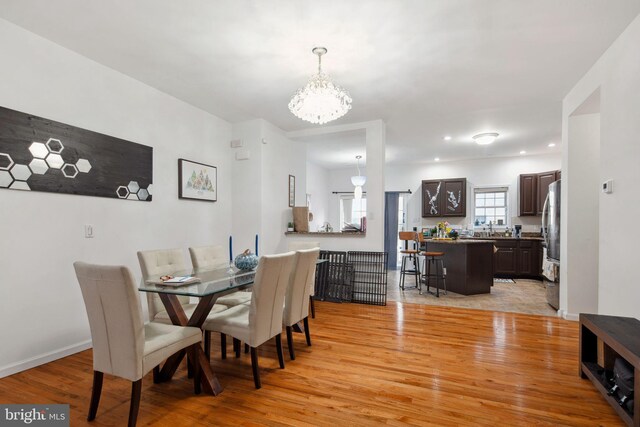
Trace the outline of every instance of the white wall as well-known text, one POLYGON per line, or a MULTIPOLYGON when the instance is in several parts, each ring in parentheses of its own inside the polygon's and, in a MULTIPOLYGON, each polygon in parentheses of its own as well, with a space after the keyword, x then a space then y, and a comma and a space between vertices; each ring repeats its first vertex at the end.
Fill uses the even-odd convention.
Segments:
POLYGON ((329 221, 329 200, 332 194, 329 182, 329 170, 307 160, 306 165, 306 192, 311 196, 311 211, 314 217, 310 225, 310 231, 317 231, 325 222, 329 221))
POLYGON ((510 225, 523 224, 523 231, 534 232, 540 231, 541 217, 517 217, 518 201, 518 178, 519 174, 543 172, 561 169, 561 154, 553 154, 481 159, 430 164, 386 165, 386 191, 405 191, 411 188, 412 194, 408 196, 407 215, 407 226, 420 228, 434 225, 444 218, 422 218, 421 180, 456 178, 466 178, 468 183, 466 204, 467 212, 467 218, 445 218, 452 224, 457 226, 471 225, 473 218, 473 186, 479 187, 486 186, 509 186, 508 211, 512 221, 510 225))
POLYGON ((283 252, 287 250, 287 243, 285 233, 288 222, 293 221, 292 210, 289 206, 288 185, 289 175, 295 175, 295 206, 306 206, 306 145, 288 139, 280 129, 263 120, 263 134, 267 142, 263 147, 262 172, 262 219, 263 223, 262 232, 263 244, 262 248, 264 254, 283 252))
POLYGON ((115 71, 98 64, 0 19, 0 105, 154 147, 154 200, 149 203, 71 195, 0 190, 0 269, 3 277, 0 283, 0 322, 5 326, 0 329, 0 377, 88 347, 90 338, 87 317, 72 265, 75 260, 108 264, 125 264, 140 278, 136 251, 143 249, 181 247, 208 244, 224 244, 231 226, 231 193, 232 189, 228 143, 231 136, 230 124, 115 71), (177 160, 180 156, 217 166, 219 195, 217 203, 177 200, 177 160), (83 224, 93 224, 96 238, 84 239, 83 224))
POLYGON ((588 114, 570 117, 568 147, 570 153, 564 170, 570 173, 562 181, 562 186, 568 185, 567 191, 563 192, 561 207, 565 209, 566 222, 561 220, 561 243, 568 234, 572 236, 561 255, 562 264, 560 281, 561 297, 561 310, 571 313, 589 312, 594 314, 598 309, 599 206, 600 150, 600 114, 588 114), (579 286, 561 286, 565 283, 578 283, 579 286))
MULTIPOLYGON (((638 196, 640 147, 638 140, 640 133, 640 95, 640 56, 638 50, 640 43, 640 16, 638 16, 567 95, 563 101, 563 158, 571 162, 574 140, 570 134, 570 117, 583 102, 596 91, 600 89, 600 136, 599 181, 614 179, 614 193, 599 195, 599 259, 598 312, 604 314, 640 317, 640 289, 635 272, 637 260, 637 243, 640 239, 640 227, 635 226, 633 221, 640 217, 640 200, 638 196), (630 221, 622 222, 626 218, 630 221)), ((573 172, 569 167, 567 176, 563 175, 570 187, 563 186, 563 199, 566 191, 593 191, 581 183, 584 174, 573 172)), ((571 248, 571 242, 582 233, 587 233, 591 230, 576 230, 566 236, 562 243, 564 252, 571 248)), ((568 208, 579 212, 594 208, 584 202, 568 208)), ((582 283, 569 280, 567 284, 569 288, 579 288, 582 283)), ((568 212, 563 212, 562 222, 567 219, 568 212)), ((578 314, 569 312, 567 316, 572 317, 578 314)))

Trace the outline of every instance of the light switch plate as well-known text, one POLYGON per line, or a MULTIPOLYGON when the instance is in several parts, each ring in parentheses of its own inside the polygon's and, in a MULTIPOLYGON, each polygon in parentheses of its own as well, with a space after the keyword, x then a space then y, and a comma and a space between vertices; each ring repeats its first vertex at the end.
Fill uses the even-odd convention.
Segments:
POLYGON ((85 234, 85 238, 92 238, 94 237, 94 233, 93 226, 91 225, 86 225, 84 226, 85 234))
POLYGON ((602 192, 606 194, 611 194, 613 191, 613 180, 608 180, 602 183, 602 192))

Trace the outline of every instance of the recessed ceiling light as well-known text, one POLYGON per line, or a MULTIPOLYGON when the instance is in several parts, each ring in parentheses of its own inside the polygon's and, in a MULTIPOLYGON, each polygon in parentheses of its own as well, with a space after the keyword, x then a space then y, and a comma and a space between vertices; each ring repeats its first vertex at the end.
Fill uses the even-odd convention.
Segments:
POLYGON ((472 138, 477 144, 482 145, 487 145, 493 143, 499 135, 499 134, 494 132, 492 133, 483 133, 475 135, 472 138))
POLYGON ((554 147, 557 145, 554 143, 550 143, 549 142, 548 147, 554 147))
POLYGON ((523 150, 521 151, 520 152, 521 156, 522 155, 526 154, 526 152, 527 151, 523 150))
POLYGON ((450 141, 452 138, 451 136, 447 135, 446 137, 445 135, 443 139, 446 141, 450 141))
POLYGON ((434 160, 434 161, 438 162, 436 161, 440 161, 440 158, 439 157, 435 157, 434 160))

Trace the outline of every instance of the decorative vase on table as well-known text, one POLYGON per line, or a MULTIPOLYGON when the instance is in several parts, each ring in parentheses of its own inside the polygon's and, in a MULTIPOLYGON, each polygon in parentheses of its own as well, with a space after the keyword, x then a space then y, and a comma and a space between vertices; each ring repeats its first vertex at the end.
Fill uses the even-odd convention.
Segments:
POLYGON ((236 267, 240 270, 252 270, 257 267, 259 258, 255 255, 251 253, 252 252, 248 249, 242 253, 235 258, 234 263, 236 267))

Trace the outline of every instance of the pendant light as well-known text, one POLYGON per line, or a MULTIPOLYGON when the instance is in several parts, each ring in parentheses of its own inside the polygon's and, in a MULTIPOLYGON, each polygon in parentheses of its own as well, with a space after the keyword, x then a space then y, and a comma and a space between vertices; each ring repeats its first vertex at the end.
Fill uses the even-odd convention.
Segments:
POLYGON ((366 182, 366 176, 361 175, 359 167, 359 162, 362 157, 361 155, 356 156, 357 164, 357 170, 358 176, 352 176, 351 179, 352 184, 355 186, 354 193, 354 199, 359 200, 361 199, 363 194, 362 187, 366 182))

